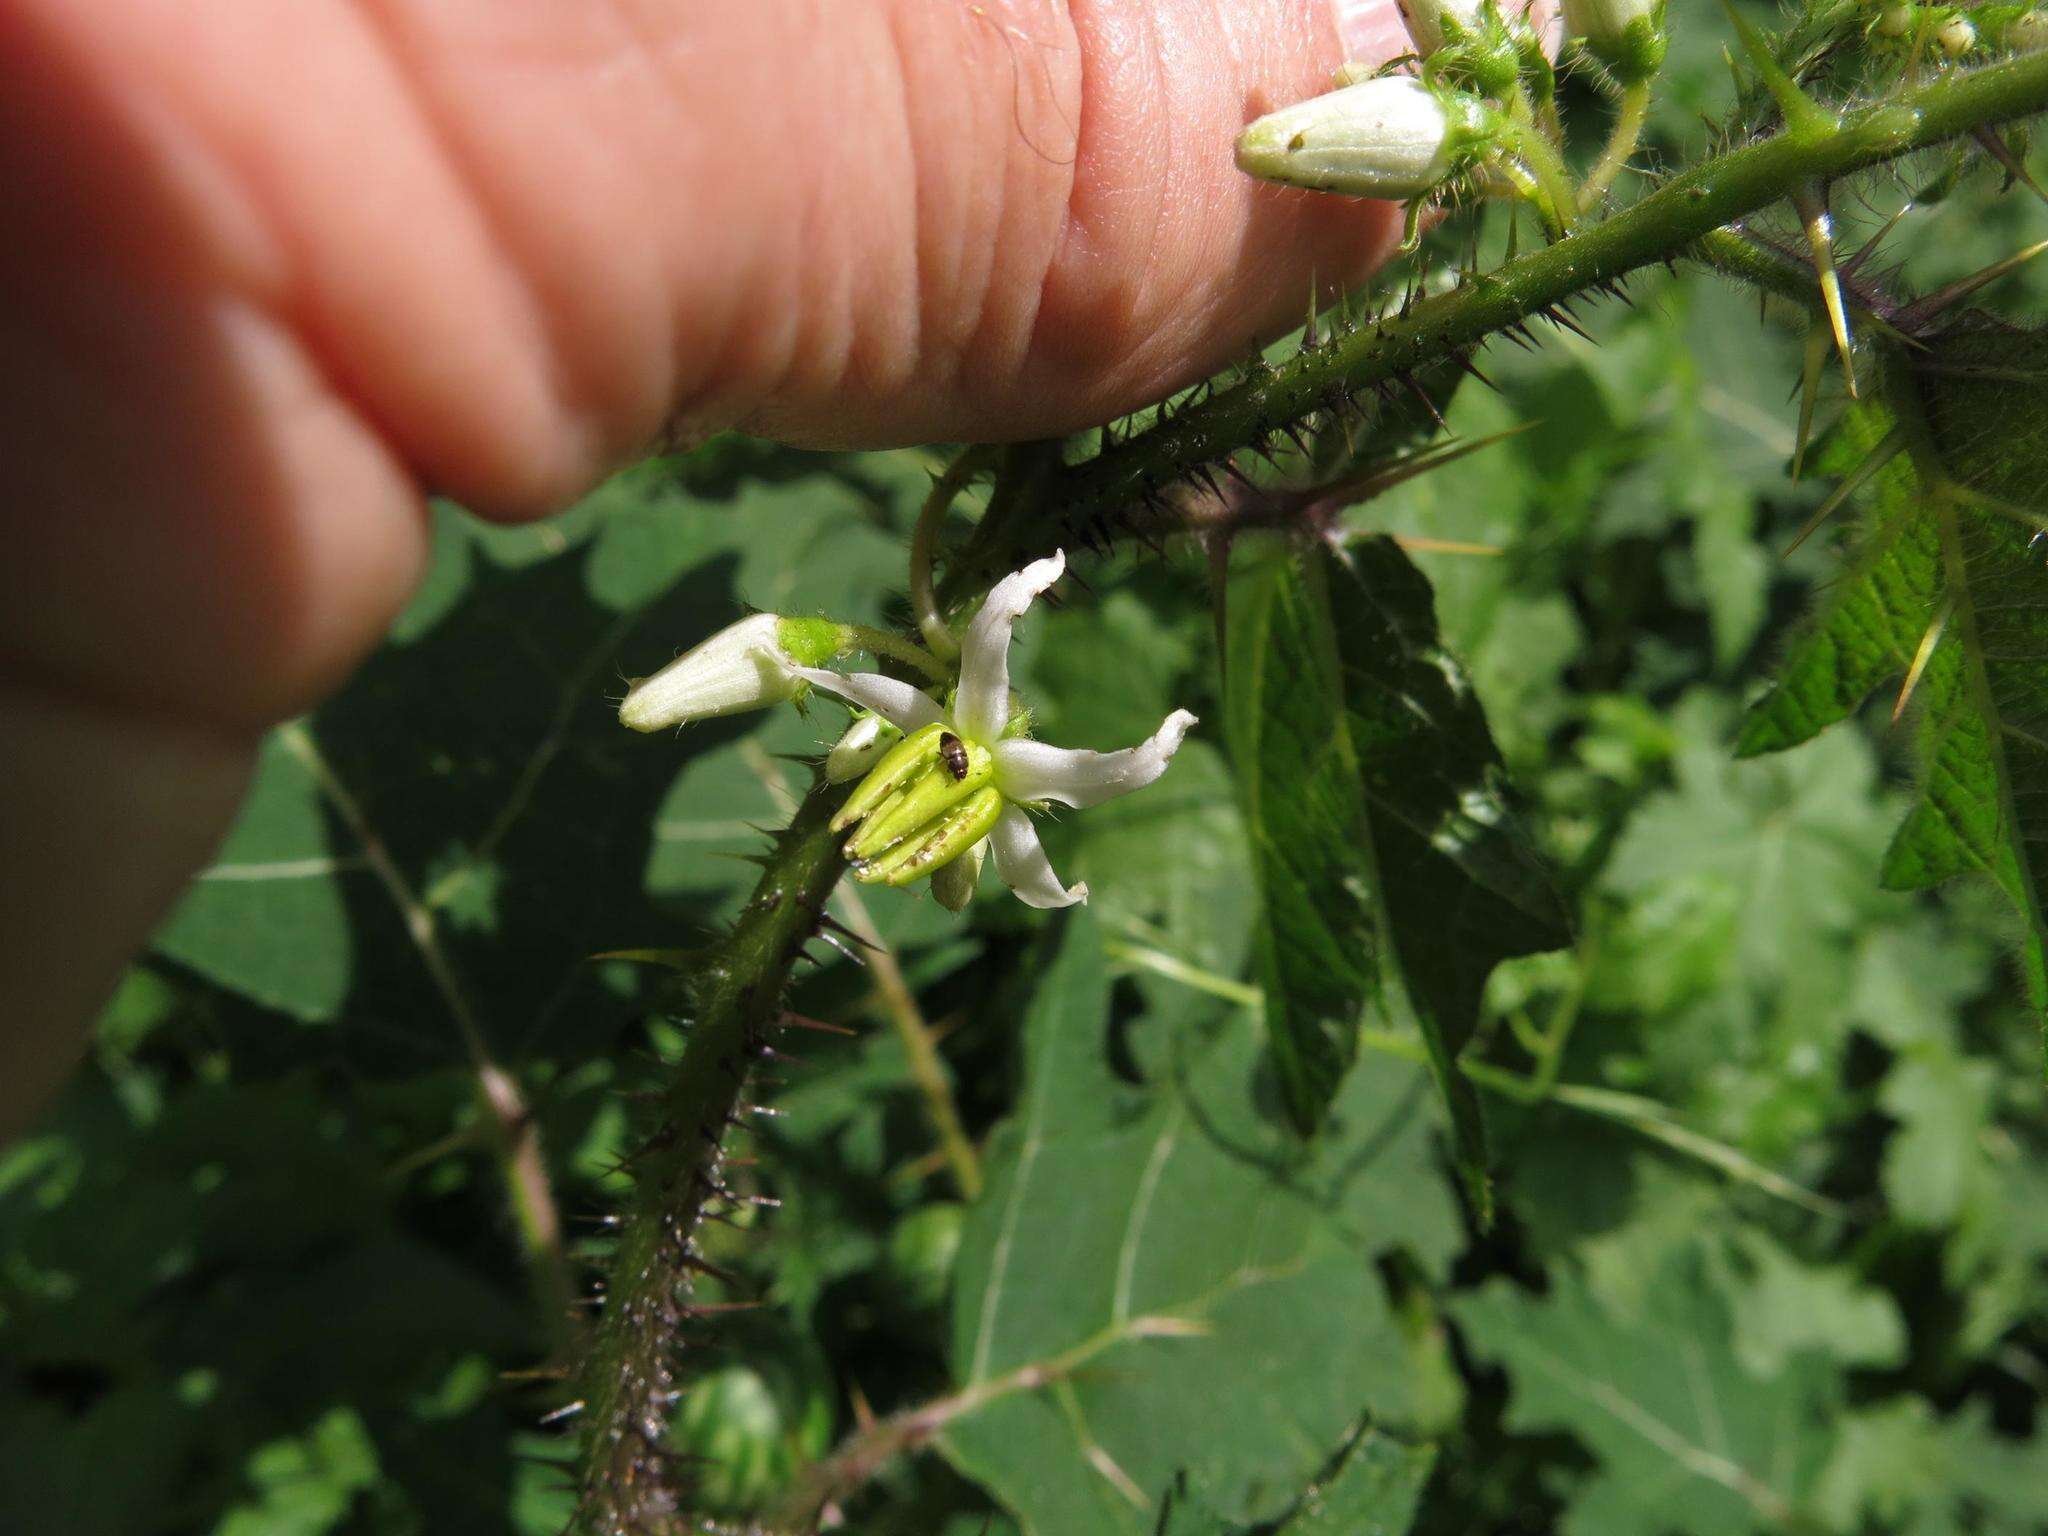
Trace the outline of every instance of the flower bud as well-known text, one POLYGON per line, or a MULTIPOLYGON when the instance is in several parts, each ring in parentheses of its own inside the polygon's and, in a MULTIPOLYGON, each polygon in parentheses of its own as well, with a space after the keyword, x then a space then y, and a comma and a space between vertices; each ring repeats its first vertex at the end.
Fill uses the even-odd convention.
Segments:
POLYGON ((973 843, 965 854, 937 868, 932 874, 931 886, 934 897, 945 910, 956 913, 965 909, 975 894, 988 846, 987 839, 973 843))
POLYGON ((1624 84, 1637 84, 1654 76, 1664 61, 1668 41, 1665 26, 1666 0, 1563 0, 1562 11, 1567 35, 1575 39, 1624 84))
POLYGON ((1483 156, 1495 141, 1500 127, 1495 113, 1479 98, 1455 91, 1435 89, 1410 76, 1382 76, 1305 101, 1260 118, 1243 131, 1236 148, 1236 163, 1248 174, 1289 185, 1367 197, 1401 200, 1421 197, 1483 156))
POLYGON ((1450 43, 1456 43, 1480 31, 1482 0, 1399 0, 1399 8, 1416 53, 1426 58, 1450 43))
POLYGON ((718 632, 649 677, 634 680, 620 708, 620 722, 634 730, 651 732, 686 723, 770 706, 796 697, 805 685, 796 668, 821 666, 842 648, 841 626, 822 619, 788 619, 765 613, 746 618, 718 632))
POLYGON ((825 763, 825 777, 829 784, 845 783, 868 772, 881 757, 901 739, 901 733, 884 718, 874 715, 863 715, 853 721, 828 753, 825 763))
POLYGON ((1976 29, 1969 20, 1961 16, 1953 16, 1936 31, 1935 41, 1945 54, 1951 57, 1959 57, 1971 51, 1977 45, 1978 37, 1976 29))
POLYGON ((2029 9, 2007 21, 1999 39, 2002 45, 2018 52, 2039 51, 2048 47, 2048 11, 2029 9))

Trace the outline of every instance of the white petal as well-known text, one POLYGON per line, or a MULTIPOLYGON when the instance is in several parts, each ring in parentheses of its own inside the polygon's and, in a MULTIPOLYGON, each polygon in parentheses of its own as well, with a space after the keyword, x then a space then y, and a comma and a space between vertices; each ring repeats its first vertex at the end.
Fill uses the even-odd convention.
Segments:
POLYGON ((1185 710, 1176 710, 1145 743, 1111 753, 1059 748, 1046 743, 1022 739, 998 742, 993 748, 996 783, 1006 798, 1015 801, 1056 801, 1075 807, 1087 807, 1149 785, 1161 776, 1197 717, 1185 710))
POLYGON ((1008 719, 1009 697, 1008 655, 1013 626, 1035 599, 1056 582, 1064 571, 1064 552, 1056 551, 1052 556, 1035 562, 996 583, 969 628, 962 644, 961 673, 953 714, 965 737, 986 743, 997 742, 1008 719))
POLYGON ((999 877, 1025 904, 1041 909, 1065 907, 1086 902, 1089 889, 1084 882, 1067 889, 1054 873, 1029 817, 1014 805, 1006 808, 988 838, 999 877))
POLYGON ((822 669, 795 668, 795 675, 829 692, 858 704, 881 716, 907 734, 945 718, 940 706, 912 684, 875 673, 840 673, 822 669))

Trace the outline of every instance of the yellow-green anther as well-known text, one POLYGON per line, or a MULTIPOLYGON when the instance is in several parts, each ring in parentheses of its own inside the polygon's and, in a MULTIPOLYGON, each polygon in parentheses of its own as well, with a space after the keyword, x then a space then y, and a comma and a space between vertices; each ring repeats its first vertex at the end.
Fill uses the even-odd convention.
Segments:
POLYGON ((871 815, 883 801, 924 772, 938 760, 943 725, 934 722, 907 736, 884 755, 852 793, 831 822, 831 831, 840 832, 871 815))
POLYGON ((922 828, 875 859, 855 865, 854 876, 861 881, 898 887, 911 884, 961 857, 988 835, 1004 811, 1004 798, 994 786, 985 784, 922 828))
POLYGON ((920 777, 905 785, 900 798, 879 807, 863 821, 845 847, 849 857, 859 861, 870 860, 914 835, 990 782, 994 776, 994 758, 987 748, 950 734, 943 736, 937 761, 920 777))

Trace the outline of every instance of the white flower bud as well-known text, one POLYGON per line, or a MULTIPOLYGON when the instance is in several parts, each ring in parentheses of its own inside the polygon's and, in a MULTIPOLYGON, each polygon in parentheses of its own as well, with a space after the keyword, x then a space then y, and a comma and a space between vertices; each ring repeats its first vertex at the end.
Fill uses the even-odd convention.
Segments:
POLYGON ((1426 58, 1444 47, 1447 41, 1444 22, 1449 19, 1454 30, 1471 36, 1480 30, 1482 0, 1399 0, 1399 7, 1408 33, 1418 54, 1426 58))
POLYGON ((805 685, 796 669, 827 661, 838 649, 839 626, 820 619, 785 619, 766 612, 744 619, 713 635, 650 677, 634 680, 620 708, 620 721, 631 729, 650 733, 688 722, 762 708, 794 698, 805 685))
POLYGON ((1567 35, 1575 39, 1627 84, 1649 79, 1662 66, 1667 46, 1665 27, 1666 0, 1563 0, 1562 11, 1567 35))
POLYGON ((1977 45, 1977 31, 1970 21, 1960 16, 1950 18, 1935 34, 1937 44, 1949 57, 1958 57, 1967 53, 1977 45))
POLYGON ((1477 159, 1494 141, 1497 125, 1493 112, 1476 97, 1432 88, 1410 76, 1383 76, 1305 101, 1262 117, 1245 129, 1237 144, 1236 163, 1250 175, 1294 186, 1396 200, 1419 198, 1477 159))
POLYGON ((865 715, 854 720, 827 754, 824 776, 830 784, 839 784, 864 775, 901 737, 901 732, 879 715, 865 715))
POLYGON ((2002 40, 2005 46, 2019 52, 2038 51, 2048 47, 2048 11, 2037 10, 2028 11, 2011 20, 2005 28, 2002 40))

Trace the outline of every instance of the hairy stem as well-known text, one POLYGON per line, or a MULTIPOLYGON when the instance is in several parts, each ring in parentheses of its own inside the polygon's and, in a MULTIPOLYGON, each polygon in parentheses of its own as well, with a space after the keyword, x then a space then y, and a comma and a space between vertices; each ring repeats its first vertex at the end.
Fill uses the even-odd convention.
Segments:
POLYGON ((937 683, 950 683, 953 678, 952 670, 924 648, 890 631, 872 626, 848 623, 841 627, 860 647, 879 657, 897 661, 919 672, 930 681, 937 683))
POLYGON ((1652 99, 1651 81, 1643 80, 1625 87, 1618 106, 1616 117, 1601 155, 1582 182, 1579 193, 1580 213, 1590 212, 1598 206, 1638 145, 1652 99))

